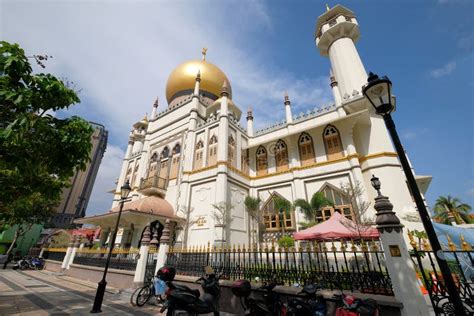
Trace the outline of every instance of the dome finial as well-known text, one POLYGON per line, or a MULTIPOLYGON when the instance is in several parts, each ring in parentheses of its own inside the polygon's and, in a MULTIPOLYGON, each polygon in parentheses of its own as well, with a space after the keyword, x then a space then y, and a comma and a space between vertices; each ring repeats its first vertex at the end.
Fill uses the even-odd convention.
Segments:
POLYGON ((201 72, 199 68, 196 76, 196 81, 200 81, 201 79, 201 72))
POLYGON ((202 50, 202 60, 205 61, 206 59, 207 50, 209 50, 205 47, 203 47, 202 50))
POLYGON ((289 105, 290 101, 289 96, 287 91, 285 89, 284 96, 284 103, 286 106, 287 102, 289 105))

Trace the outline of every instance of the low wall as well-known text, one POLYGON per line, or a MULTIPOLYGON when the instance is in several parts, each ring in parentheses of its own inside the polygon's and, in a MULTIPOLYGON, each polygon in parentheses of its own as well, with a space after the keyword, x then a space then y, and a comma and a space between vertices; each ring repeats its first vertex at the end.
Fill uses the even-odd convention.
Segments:
MULTIPOLYGON (((97 283, 102 279, 104 268, 102 267, 87 266, 76 264, 71 264, 69 269, 63 271, 65 275, 76 278, 92 282, 97 283)), ((134 275, 134 271, 130 271, 114 269, 109 268, 106 279, 108 285, 115 288, 120 289, 132 288, 134 286, 133 281, 134 275)))
MULTIPOLYGON (((400 309, 404 306, 392 296, 374 295, 370 294, 352 293, 348 291, 344 291, 345 294, 352 294, 359 298, 364 299, 371 298, 377 301, 380 309, 380 315, 389 316, 401 316, 400 309)), ((243 309, 238 298, 234 296, 231 290, 231 286, 235 281, 221 280, 220 283, 221 287, 220 310, 224 312, 240 315, 244 315, 243 309)), ((277 286, 274 291, 280 293, 282 299, 285 303, 289 298, 297 296, 297 293, 302 289, 285 286, 277 286)), ((202 290, 199 284, 196 284, 197 277, 193 277, 177 275, 175 279, 176 283, 188 286, 188 287, 202 290)), ((340 291, 323 290, 320 292, 328 301, 328 312, 334 307, 334 303, 330 301, 334 294, 340 294, 340 291)), ((259 296, 258 291, 251 295, 259 296)), ((253 289, 259 286, 252 285, 253 289)))
POLYGON ((45 259, 45 264, 44 269, 54 272, 62 272, 63 270, 61 266, 62 264, 62 262, 53 260, 45 259))

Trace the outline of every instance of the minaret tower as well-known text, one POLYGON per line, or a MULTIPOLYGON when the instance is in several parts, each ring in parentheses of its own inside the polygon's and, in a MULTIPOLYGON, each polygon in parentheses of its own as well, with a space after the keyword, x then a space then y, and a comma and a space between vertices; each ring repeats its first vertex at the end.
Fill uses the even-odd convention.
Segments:
POLYGON ((340 5, 331 8, 327 7, 327 11, 318 18, 316 28, 315 36, 316 44, 319 49, 321 55, 329 57, 335 80, 338 84, 343 101, 348 98, 358 95, 362 95, 361 88, 367 81, 367 74, 355 46, 355 42, 360 38, 359 26, 352 11, 340 5))

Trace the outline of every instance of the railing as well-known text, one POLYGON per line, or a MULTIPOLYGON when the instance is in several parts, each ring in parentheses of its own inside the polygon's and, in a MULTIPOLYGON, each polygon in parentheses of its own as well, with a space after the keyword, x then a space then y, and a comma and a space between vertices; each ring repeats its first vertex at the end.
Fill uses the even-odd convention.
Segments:
POLYGON ((43 252, 43 253, 42 257, 45 259, 62 262, 63 261, 67 251, 67 248, 45 248, 43 252))
POLYGON ((160 176, 156 175, 151 177, 141 179, 140 184, 140 189, 155 188, 163 190, 167 190, 168 181, 166 178, 158 177, 160 176))
POLYGON ((158 252, 158 248, 150 246, 148 255, 147 260, 145 272, 144 282, 145 284, 150 283, 155 274, 156 262, 157 264, 156 253, 158 252))
MULTIPOLYGON (((437 264, 435 255, 426 239, 421 240, 419 245, 414 241, 413 237, 409 234, 412 246, 411 257, 422 280, 425 288, 428 293, 436 315, 454 315, 455 311, 452 305, 449 301, 449 298, 443 278, 437 264)), ((454 280, 468 315, 474 315, 474 253, 471 246, 467 244, 461 235, 462 246, 459 250, 448 235, 448 249, 443 250, 444 257, 448 262, 454 280)))
MULTIPOLYGON (((138 261, 139 251, 137 248, 117 248, 112 250, 112 254, 109 265, 110 268, 122 270, 135 271, 137 262, 138 261)), ((92 249, 85 248, 81 249, 78 249, 75 255, 73 263, 82 265, 100 267, 104 267, 106 262, 108 252, 108 248, 104 248, 92 249)))
POLYGON ((348 246, 346 242, 341 242, 339 249, 332 242, 329 250, 325 243, 307 243, 304 247, 294 248, 259 246, 260 245, 229 247, 196 247, 176 249, 171 248, 168 254, 166 264, 174 266, 179 274, 198 276, 203 275, 205 266, 212 266, 216 272, 228 279, 245 279, 263 281, 275 279, 280 283, 290 285, 295 283, 304 284, 308 282, 314 282, 328 289, 341 289, 387 295, 393 295, 392 285, 385 264, 384 254, 375 242, 355 244, 348 246))

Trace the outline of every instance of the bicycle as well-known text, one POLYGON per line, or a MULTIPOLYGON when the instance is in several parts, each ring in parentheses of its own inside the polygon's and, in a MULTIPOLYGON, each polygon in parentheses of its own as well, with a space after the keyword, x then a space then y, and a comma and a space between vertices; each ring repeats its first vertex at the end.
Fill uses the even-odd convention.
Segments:
MULTIPOLYGON (((165 300, 164 292, 159 294, 156 294, 156 290, 155 285, 156 282, 160 282, 158 278, 154 277, 150 282, 145 283, 145 285, 134 292, 134 294, 137 293, 135 304, 140 307, 144 306, 150 299, 150 298, 154 296, 156 305, 164 304, 165 300)), ((132 296, 133 298, 133 293, 132 296)))

